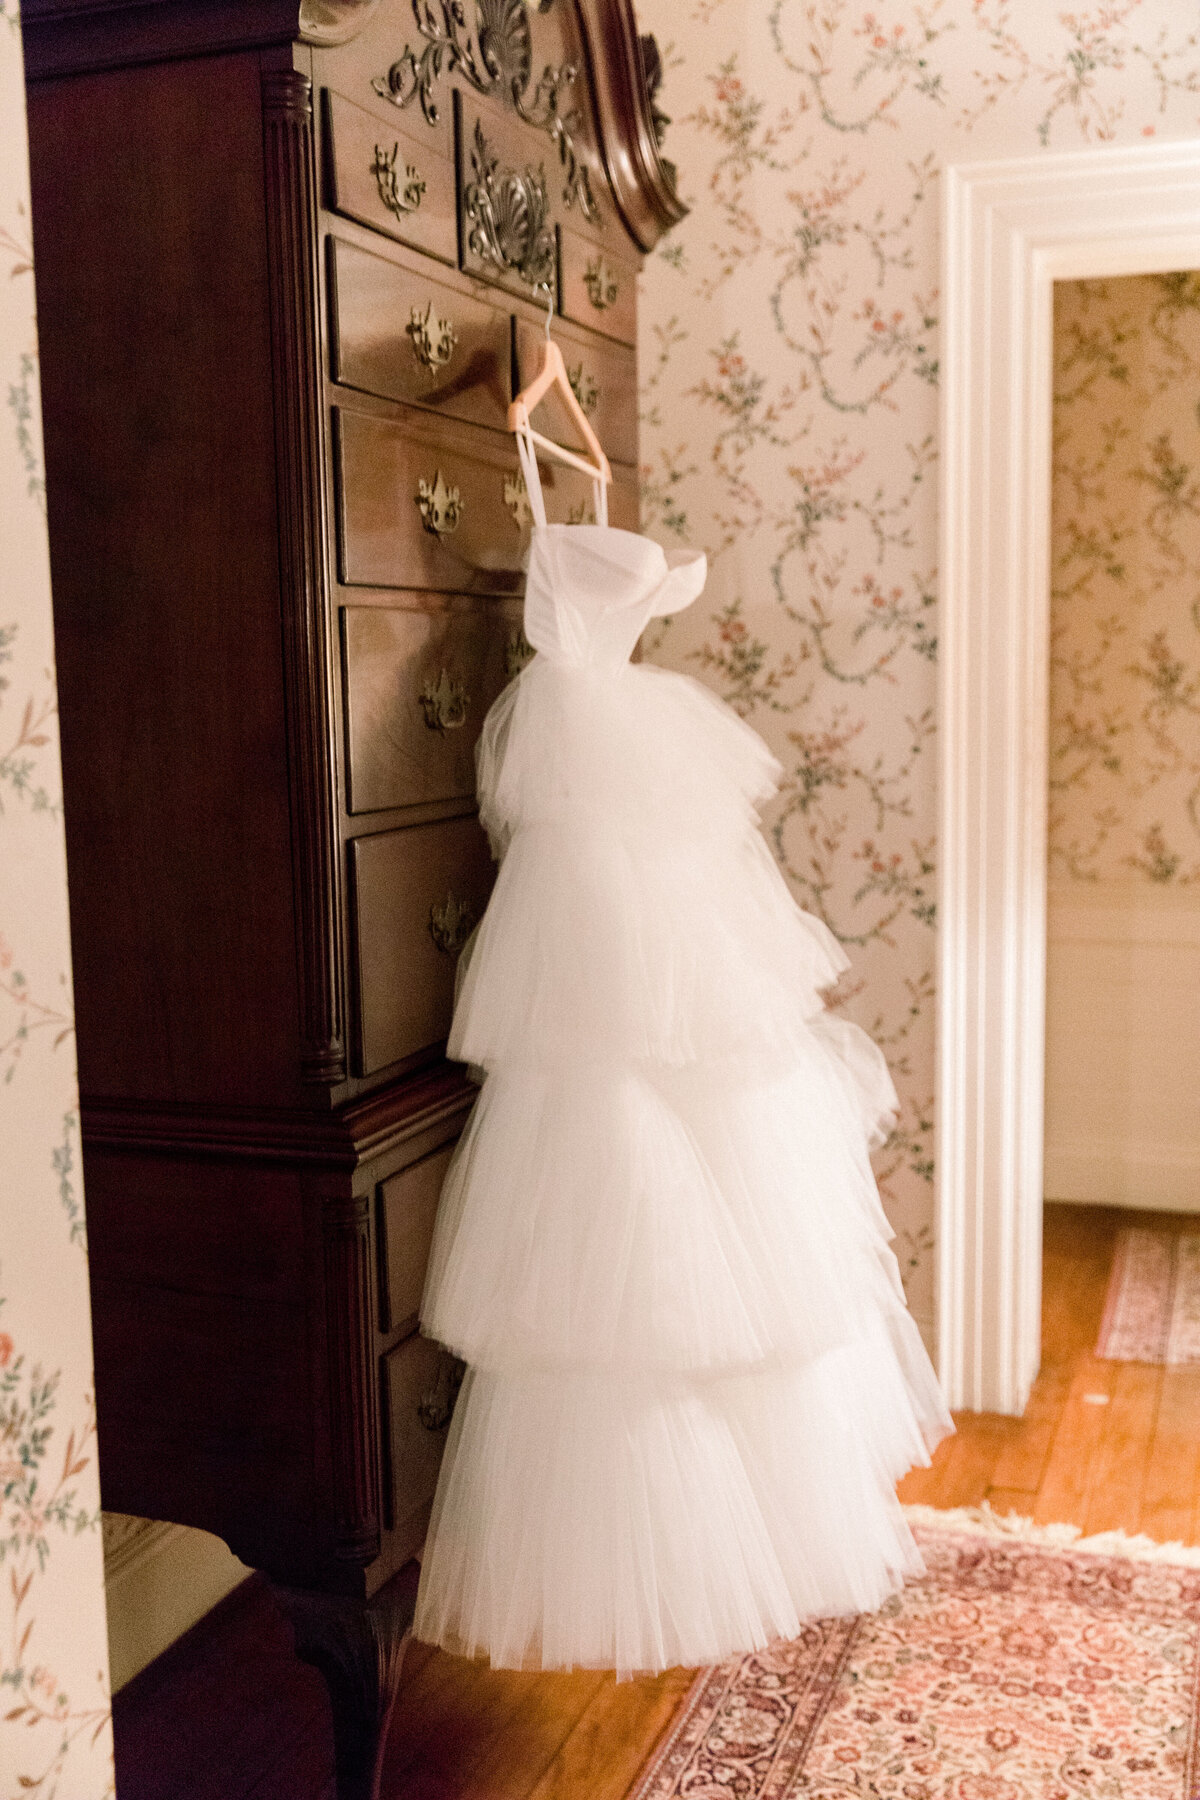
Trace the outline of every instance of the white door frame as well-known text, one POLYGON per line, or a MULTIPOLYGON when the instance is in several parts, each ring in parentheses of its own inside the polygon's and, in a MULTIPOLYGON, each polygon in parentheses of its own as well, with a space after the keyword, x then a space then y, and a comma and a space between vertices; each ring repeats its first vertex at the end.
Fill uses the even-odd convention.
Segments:
POLYGON ((938 1073, 938 1354, 941 1379, 952 1407, 1021 1413, 1040 1359, 1048 720, 1052 282, 1200 267, 1200 140, 1101 149, 952 167, 944 170, 940 598, 940 971, 938 1073))

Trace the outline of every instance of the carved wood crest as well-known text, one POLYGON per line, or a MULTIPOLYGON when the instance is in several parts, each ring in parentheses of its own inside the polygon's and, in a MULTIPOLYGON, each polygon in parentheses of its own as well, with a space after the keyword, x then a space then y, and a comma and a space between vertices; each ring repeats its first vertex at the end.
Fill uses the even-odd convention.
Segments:
POLYGON ((475 26, 467 25, 467 0, 412 0, 414 20, 421 44, 407 46, 385 74, 372 82, 375 93, 404 109, 418 96, 426 120, 435 124, 439 115, 438 86, 444 78, 457 73, 481 95, 503 97, 525 123, 546 133, 556 147, 564 174, 562 196, 565 206, 577 205, 585 218, 595 221, 601 217, 588 172, 574 143, 583 117, 569 101, 579 72, 574 62, 547 66, 535 81, 530 10, 548 11, 558 0, 540 0, 535 9, 525 0, 474 0, 475 26))
POLYGON ((502 275, 515 274, 532 289, 551 285, 555 281, 557 258, 556 234, 550 218, 544 171, 503 169, 477 118, 471 145, 471 179, 463 188, 463 208, 468 228, 468 247, 473 255, 502 275))

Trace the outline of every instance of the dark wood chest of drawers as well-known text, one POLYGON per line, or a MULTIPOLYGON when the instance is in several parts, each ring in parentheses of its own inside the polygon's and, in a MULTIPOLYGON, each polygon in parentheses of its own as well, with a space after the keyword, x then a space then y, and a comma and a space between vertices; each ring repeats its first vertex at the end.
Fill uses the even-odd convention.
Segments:
MULTIPOLYGON (((535 364, 543 315, 532 285, 551 283, 570 377, 615 461, 611 522, 636 526, 636 276, 640 257, 681 211, 658 153, 643 56, 628 0, 24 0, 38 293, 104 1503, 109 1508, 206 1527, 283 1583, 370 1595, 420 1544, 456 1386, 456 1368, 415 1326, 439 1183, 475 1090, 443 1057, 458 950, 486 902, 493 869, 474 810, 474 744, 489 703, 522 663, 521 568, 531 518, 504 412, 535 364)), ((586 518, 588 484, 562 467, 545 471, 552 516, 586 518)))

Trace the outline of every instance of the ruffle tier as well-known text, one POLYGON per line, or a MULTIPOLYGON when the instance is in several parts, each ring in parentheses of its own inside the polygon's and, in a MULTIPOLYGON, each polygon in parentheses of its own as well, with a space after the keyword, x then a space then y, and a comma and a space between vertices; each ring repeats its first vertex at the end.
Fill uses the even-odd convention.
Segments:
POLYGON ((835 982, 847 961, 826 927, 798 909, 760 834, 743 823, 730 837, 678 832, 670 820, 645 838, 585 814, 576 821, 521 825, 508 846, 486 913, 464 955, 448 1055, 487 1069, 528 1056, 531 1044, 548 1063, 566 1059, 682 1066, 757 1052, 784 1057, 806 1038, 805 1022, 823 1011, 822 992, 835 982))
POLYGON ((860 1332, 877 1312, 902 1305, 890 1236, 867 1157, 859 1096, 822 1038, 812 1035, 784 1072, 733 1064, 674 1070, 569 1064, 559 1068, 509 1067, 488 1075, 445 1180, 430 1258, 422 1315, 425 1329, 475 1367, 510 1370, 725 1371, 777 1359, 810 1360, 860 1332))
POLYGON ((519 825, 586 821, 592 827, 605 818, 624 829, 657 832, 672 823, 676 833, 706 838, 754 823, 755 808, 777 789, 782 769, 761 738, 704 687, 688 677, 650 665, 562 665, 537 656, 490 708, 477 749, 479 813, 499 857, 519 825))
POLYGON ((898 1475, 927 1456, 949 1424, 911 1321, 898 1313, 891 1324, 909 1343, 890 1342, 886 1326, 809 1364, 710 1380, 469 1371, 458 1400, 423 1565, 415 1622, 417 1636, 467 1656, 487 1655, 494 1666, 513 1668, 613 1667, 622 1675, 718 1661, 797 1634, 805 1620, 872 1610, 921 1564, 893 1492, 898 1475))

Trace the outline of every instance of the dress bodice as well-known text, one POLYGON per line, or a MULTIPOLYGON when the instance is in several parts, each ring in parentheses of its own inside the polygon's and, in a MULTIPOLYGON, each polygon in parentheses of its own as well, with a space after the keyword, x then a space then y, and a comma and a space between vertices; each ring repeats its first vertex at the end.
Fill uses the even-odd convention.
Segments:
POLYGON ((666 552, 657 542, 636 533, 605 525, 535 525, 532 534, 524 610, 524 630, 530 645, 551 661, 567 666, 611 666, 626 663, 649 619, 682 610, 700 594, 706 575, 706 555, 690 550, 666 552))

